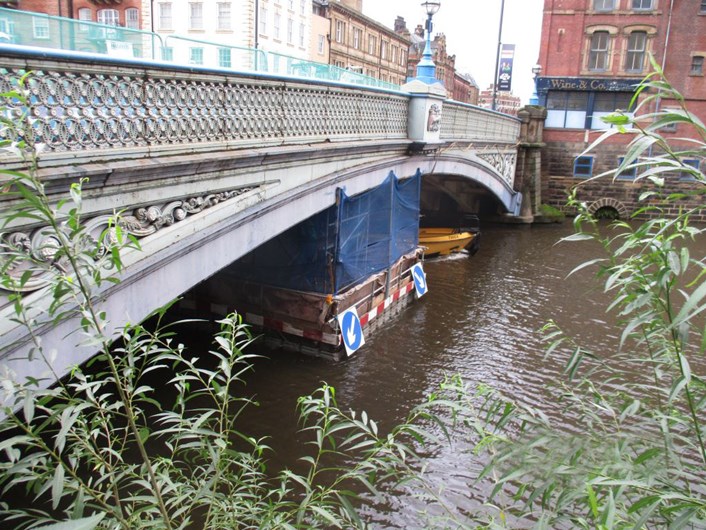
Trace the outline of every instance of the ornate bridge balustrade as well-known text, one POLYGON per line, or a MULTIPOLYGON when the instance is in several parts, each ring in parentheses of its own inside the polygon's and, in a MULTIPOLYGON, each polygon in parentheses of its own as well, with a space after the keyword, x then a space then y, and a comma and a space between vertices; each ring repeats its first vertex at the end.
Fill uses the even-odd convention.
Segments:
MULTIPOLYGON (((407 97, 398 94, 276 79, 229 75, 219 72, 168 69, 142 63, 97 64, 91 61, 62 60, 60 56, 46 52, 47 57, 20 54, 2 58, 0 90, 6 92, 17 86, 24 74, 31 73, 26 83, 31 103, 29 110, 38 142, 44 144, 46 153, 128 149, 144 154, 144 148, 167 146, 222 144, 230 148, 254 145, 331 141, 351 139, 358 141, 407 137, 407 97)), ((20 103, 8 99, 5 104, 20 110, 20 103)))
MULTIPOLYGON (((98 294, 116 329, 128 321, 139 321, 152 310, 174 298, 278 234, 335 203, 337 189, 343 187, 350 196, 377 186, 392 172, 400 176, 422 175, 455 176, 454 187, 464 178, 489 191, 508 212, 517 214, 521 195, 513 188, 520 120, 475 107, 444 100, 437 141, 424 145, 410 136, 410 109, 417 94, 310 80, 259 75, 223 69, 196 69, 159 63, 0 45, 0 93, 17 88, 25 74, 28 103, 6 96, 0 103, 5 118, 29 113, 32 139, 41 149, 36 170, 51 197, 64 198, 70 183, 87 177, 83 195, 83 217, 97 234, 104 229, 113 213, 120 212, 123 229, 140 239, 142 251, 125 254, 121 284, 107 286, 98 294)), ((10 359, 20 358, 28 336, 13 322, 7 294, 0 286, 0 364, 39 378, 33 367, 10 359)), ((5 228, 0 239, 27 250, 48 248, 42 227, 25 224, 5 228)), ((60 344, 77 325, 70 321, 56 327, 47 322, 33 330, 48 344, 60 344)), ((54 367, 59 374, 92 355, 91 351, 73 348, 54 367)), ((25 297, 41 308, 45 284, 40 276, 25 283, 25 297)), ((0 164, 4 169, 23 170, 27 163, 9 151, 1 151, 0 164)), ((0 194, 0 209, 9 207, 8 197, 0 194)), ((12 272, 20 277, 25 271, 19 264, 12 272)), ((6 128, 0 137, 15 139, 6 128)), ((0 174, 0 189, 9 177, 0 174)))

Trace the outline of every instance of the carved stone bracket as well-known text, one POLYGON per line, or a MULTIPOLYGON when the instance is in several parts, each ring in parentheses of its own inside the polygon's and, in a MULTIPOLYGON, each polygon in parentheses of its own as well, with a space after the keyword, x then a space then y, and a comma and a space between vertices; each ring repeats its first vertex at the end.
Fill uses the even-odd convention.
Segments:
POLYGON ((97 216, 86 221, 82 233, 82 240, 78 241, 72 240, 69 227, 62 224, 59 235, 44 227, 14 232, 0 233, 0 268, 4 269, 15 282, 13 287, 0 285, 0 293, 15 292, 29 293, 45 287, 48 283, 51 276, 58 271, 65 273, 68 269, 68 258, 58 251, 62 246, 62 238, 87 251, 96 262, 105 256, 106 248, 98 241, 116 242, 116 223, 126 232, 138 238, 146 237, 165 227, 172 225, 206 209, 255 189, 254 186, 173 201, 165 204, 136 208, 129 215, 113 216, 105 215, 97 216))
POLYGON ((478 150, 476 154, 480 158, 492 166, 502 177, 509 185, 513 184, 515 172, 516 161, 517 155, 515 151, 511 152, 504 152, 497 146, 489 147, 485 150, 478 150))

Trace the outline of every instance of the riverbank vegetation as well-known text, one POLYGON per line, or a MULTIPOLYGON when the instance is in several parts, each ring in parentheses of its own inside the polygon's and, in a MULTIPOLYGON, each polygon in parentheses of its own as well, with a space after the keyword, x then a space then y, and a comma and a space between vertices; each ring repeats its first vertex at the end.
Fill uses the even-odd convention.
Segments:
MULTIPOLYGON (((26 326, 33 342, 27 355, 47 368, 47 379, 15 380, 10 372, 2 374, 2 420, 0 424, 0 521, 15 528, 48 530, 226 528, 366 528, 360 506, 381 492, 403 487, 439 509, 420 509, 420 528, 528 528, 694 528, 706 526, 706 384, 699 368, 704 366, 706 289, 704 256, 691 256, 687 243, 705 230, 691 223, 689 210, 669 218, 659 215, 639 224, 616 222, 609 231, 592 219, 575 195, 571 200, 578 212, 571 244, 597 240, 605 252, 571 274, 596 274, 614 300, 609 309, 620 330, 620 348, 613 352, 595 352, 566 335, 552 321, 543 329, 548 354, 566 357, 565 381, 558 381, 554 393, 581 432, 568 431, 562 419, 508 399, 486 387, 472 389, 458 377, 449 377, 425 403, 413 408, 403 424, 383 430, 365 414, 340 409, 334 389, 325 385, 299 400, 298 411, 309 444, 302 451, 302 470, 267 473, 268 442, 239 431, 238 418, 243 409, 254 404, 236 392, 253 360, 246 351, 252 337, 237 313, 222 320, 211 351, 195 353, 183 348, 169 325, 160 324, 168 308, 156 311, 153 326, 128 325, 113 337, 109 319, 96 302, 101 289, 118 282, 125 253, 139 251, 139 243, 122 228, 119 213, 99 235, 90 232, 81 211, 82 183, 72 185, 66 202, 52 204, 35 172, 37 152, 28 116, 3 114, 0 149, 27 157, 26 172, 4 171, 3 197, 12 207, 1 212, 0 280, 14 307, 14 319, 26 326), (477 479, 492 484, 488 498, 475 514, 451 508, 426 479, 418 453, 458 439, 473 441, 468 462, 481 456, 487 464, 477 479), (76 318, 78 332, 66 339, 98 350, 91 370, 76 366, 70 376, 49 387, 53 355, 32 332, 38 326, 76 318), (35 259, 21 239, 6 236, 21 225, 46 226, 45 247, 34 250, 53 259, 35 259), (43 299, 25 296, 25 287, 40 277, 45 284, 43 299), (640 376, 627 381, 623 376, 626 363, 640 376)), ((694 176, 694 193, 704 192, 704 173, 682 159, 706 159, 706 127, 683 106, 653 113, 611 116, 612 134, 634 134, 619 172, 629 167, 653 184, 642 200, 659 214, 660 204, 677 203, 681 197, 660 192, 677 169, 694 176), (660 129, 673 123, 692 127, 698 138, 688 150, 674 150, 660 129)), ((683 101, 657 70, 643 82, 640 92, 649 91, 642 108, 657 97, 683 101)), ((23 84, 2 97, 15 99, 30 107, 23 84)))

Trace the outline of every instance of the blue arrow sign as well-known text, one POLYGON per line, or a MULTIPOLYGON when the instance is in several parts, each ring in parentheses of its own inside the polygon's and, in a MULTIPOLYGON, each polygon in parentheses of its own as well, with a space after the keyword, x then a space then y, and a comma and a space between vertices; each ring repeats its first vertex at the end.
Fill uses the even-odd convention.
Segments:
POLYGON ((355 306, 338 315, 338 321, 344 345, 348 356, 352 354, 364 344, 364 338, 360 321, 355 306))
POLYGON ((416 293, 418 298, 427 293, 428 287, 426 280, 426 276, 421 263, 417 263, 411 267, 411 270, 414 282, 416 293))

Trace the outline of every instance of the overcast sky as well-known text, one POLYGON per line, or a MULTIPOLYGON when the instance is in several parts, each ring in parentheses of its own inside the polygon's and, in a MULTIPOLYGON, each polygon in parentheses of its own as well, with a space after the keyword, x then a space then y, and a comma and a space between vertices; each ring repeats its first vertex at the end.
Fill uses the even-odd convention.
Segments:
MULTIPOLYGON (((441 0, 440 10, 433 18, 433 34, 445 33, 447 41, 447 53, 456 56, 456 68, 458 72, 471 74, 482 90, 492 83, 495 66, 500 22, 501 0, 441 0)), ((527 103, 532 93, 533 81, 531 69, 537 63, 541 30, 543 0, 505 0, 502 30, 502 43, 516 45, 513 69, 512 90, 514 94, 521 97, 523 104, 527 103)), ((411 32, 419 24, 424 24, 427 15, 420 0, 363 0, 363 13, 392 29, 396 16, 402 16, 411 32)))

